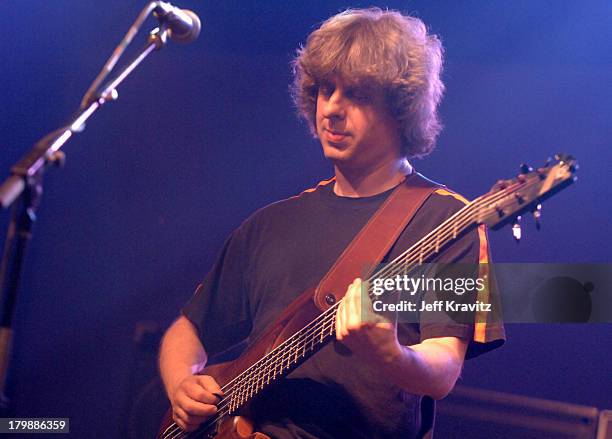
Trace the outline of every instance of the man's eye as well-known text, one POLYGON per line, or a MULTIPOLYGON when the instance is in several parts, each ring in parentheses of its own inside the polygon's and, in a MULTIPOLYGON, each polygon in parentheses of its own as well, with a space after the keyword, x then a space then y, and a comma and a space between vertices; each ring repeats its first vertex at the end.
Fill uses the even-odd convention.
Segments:
POLYGON ((333 87, 329 85, 325 84, 322 84, 319 88, 319 93, 325 96, 330 96, 333 92, 333 87))
POLYGON ((369 101, 369 96, 367 93, 361 92, 349 92, 349 97, 353 100, 360 102, 365 102, 369 101))

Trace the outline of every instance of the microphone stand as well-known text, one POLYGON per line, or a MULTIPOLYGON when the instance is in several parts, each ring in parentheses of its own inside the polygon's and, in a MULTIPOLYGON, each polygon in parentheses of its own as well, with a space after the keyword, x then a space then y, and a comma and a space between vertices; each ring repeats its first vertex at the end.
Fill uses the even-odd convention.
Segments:
POLYGON ((13 206, 0 268, 0 408, 6 409, 8 405, 4 390, 8 373, 15 309, 26 249, 32 235, 32 226, 36 219, 36 210, 40 202, 43 191, 42 187, 44 170, 51 164, 60 165, 65 161, 64 153, 60 150, 73 134, 84 130, 86 121, 102 106, 107 102, 118 98, 117 88, 140 63, 153 51, 161 49, 166 43, 168 30, 164 22, 149 34, 147 43, 126 67, 103 87, 99 93, 82 107, 68 124, 50 133, 42 139, 11 168, 11 175, 0 186, 0 208, 5 209, 13 206))

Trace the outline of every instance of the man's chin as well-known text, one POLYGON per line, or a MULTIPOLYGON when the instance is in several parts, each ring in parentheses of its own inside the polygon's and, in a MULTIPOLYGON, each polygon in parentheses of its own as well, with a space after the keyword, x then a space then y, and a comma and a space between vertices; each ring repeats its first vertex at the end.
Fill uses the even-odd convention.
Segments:
POLYGON ((359 161, 355 160, 352 154, 344 153, 346 154, 338 153, 336 154, 326 154, 325 157, 336 167, 347 170, 352 169, 359 169, 360 167, 359 161))
POLYGON ((353 155, 348 144, 333 144, 327 143, 323 145, 323 151, 324 155, 328 160, 333 161, 343 161, 350 160, 352 155, 353 155))
POLYGON ((352 162, 353 162, 352 158, 350 154, 344 154, 340 152, 335 153, 325 154, 326 159, 330 161, 334 166, 350 167, 352 162))

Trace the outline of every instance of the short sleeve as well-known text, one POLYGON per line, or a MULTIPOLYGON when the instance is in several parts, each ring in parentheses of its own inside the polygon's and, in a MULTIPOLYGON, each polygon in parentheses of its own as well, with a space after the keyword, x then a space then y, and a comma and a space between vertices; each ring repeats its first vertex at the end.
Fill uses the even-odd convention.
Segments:
MULTIPOLYGON (((430 338, 454 336, 469 342, 465 359, 473 358, 500 346, 505 342, 505 331, 498 312, 499 306, 499 298, 492 292, 497 292, 495 281, 490 270, 490 255, 486 228, 483 224, 462 236, 448 247, 435 262, 441 264, 442 270, 435 275, 439 278, 455 278, 459 276, 466 278, 484 279, 483 288, 479 291, 464 296, 457 302, 482 303, 474 312, 469 314, 471 321, 466 321, 466 313, 462 313, 461 319, 446 310, 428 314, 419 320, 420 336, 421 341, 430 338), (486 311, 488 303, 493 311, 486 311), (445 274, 445 270, 454 272, 445 274), (455 269, 460 270, 459 274, 455 269)), ((430 303, 437 299, 434 293, 427 293, 423 301, 430 303)))
POLYGON ((201 341, 209 355, 214 355, 233 346, 247 338, 252 328, 252 324, 247 291, 247 268, 248 241, 245 237, 245 233, 239 228, 227 239, 221 252, 212 268, 203 281, 197 288, 193 296, 182 309, 182 314, 197 327, 201 341))

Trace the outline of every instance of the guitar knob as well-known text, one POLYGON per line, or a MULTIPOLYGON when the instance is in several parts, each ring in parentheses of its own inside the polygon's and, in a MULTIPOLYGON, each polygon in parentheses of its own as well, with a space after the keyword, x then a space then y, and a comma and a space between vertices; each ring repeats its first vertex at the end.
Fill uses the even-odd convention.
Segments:
POLYGON ((516 192, 515 195, 515 199, 516 199, 518 204, 523 204, 525 201, 524 197, 522 196, 520 192, 516 192))
POLYGON ((515 221, 512 227, 512 231, 513 237, 514 237, 516 242, 519 243, 522 236, 522 230, 520 225, 521 217, 522 216, 518 216, 515 221))
POLYGON ((533 171, 533 168, 526 164, 521 164, 520 166, 520 170, 521 174, 526 174, 533 171))
POLYGON ((504 189, 505 189, 506 185, 504 180, 498 180, 493 187, 493 190, 500 191, 504 189))

